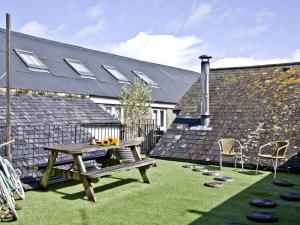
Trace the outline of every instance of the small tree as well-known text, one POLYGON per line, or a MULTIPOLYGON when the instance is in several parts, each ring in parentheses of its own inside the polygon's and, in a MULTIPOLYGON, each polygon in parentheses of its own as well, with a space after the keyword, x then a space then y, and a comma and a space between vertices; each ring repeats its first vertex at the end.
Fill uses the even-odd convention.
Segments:
POLYGON ((130 89, 128 86, 123 86, 120 98, 124 111, 124 123, 128 125, 131 133, 133 136, 137 136, 137 132, 140 121, 143 120, 147 119, 149 116, 150 106, 151 100, 152 102, 151 95, 151 88, 147 85, 146 85, 141 81, 136 80, 130 89))

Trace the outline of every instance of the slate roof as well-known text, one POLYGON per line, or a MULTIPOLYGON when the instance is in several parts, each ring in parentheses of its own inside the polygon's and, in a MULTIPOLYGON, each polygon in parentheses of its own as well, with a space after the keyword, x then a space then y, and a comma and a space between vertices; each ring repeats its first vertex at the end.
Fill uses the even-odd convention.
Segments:
MULTIPOLYGON (((50 73, 31 71, 27 67, 16 54, 13 50, 12 55, 12 88, 20 89, 39 90, 55 92, 90 95, 102 97, 118 98, 121 90, 121 85, 106 71, 100 65, 107 65, 114 66, 132 82, 136 79, 132 71, 134 70, 143 72, 159 85, 162 88, 153 88, 152 93, 152 98, 155 102, 172 103, 176 104, 184 94, 199 77, 199 73, 177 68, 142 61, 120 56, 76 46, 35 37, 15 32, 12 32, 12 49, 19 49, 34 52, 37 57, 49 68, 50 73), (64 58, 75 59, 79 60, 96 76, 97 80, 82 78, 64 61, 64 58)), ((0 76, 5 72, 5 31, 0 28, 0 76)), ((0 87, 5 87, 5 79, 0 79, 0 87)))
MULTIPOLYGON (((54 96, 44 96, 20 94, 12 95, 11 116, 12 125, 34 125, 55 124, 60 125, 86 123, 119 123, 119 121, 89 99, 70 98, 54 96)), ((5 125, 6 121, 5 118, 5 95, 1 93, 0 96, 0 125, 5 125)))
MULTIPOLYGON (((201 84, 199 79, 183 97, 178 103, 175 108, 181 110, 178 116, 151 153, 152 156, 179 159, 202 161, 219 162, 219 149, 217 141, 222 138, 231 137, 240 140, 245 148, 246 164, 255 164, 259 146, 271 141, 288 139, 291 143, 287 154, 291 159, 288 164, 299 169, 300 169, 300 154, 296 155, 299 151, 300 145, 300 69, 300 63, 291 63, 291 64, 268 65, 262 66, 221 69, 212 69, 210 75, 210 97, 211 123, 212 131, 200 131, 190 130, 190 127, 200 123, 200 102, 201 84), (290 70, 284 72, 284 66, 290 65, 290 70)), ((226 159, 227 162, 232 162, 231 159, 226 159)), ((261 163, 265 166, 265 161, 261 163)))

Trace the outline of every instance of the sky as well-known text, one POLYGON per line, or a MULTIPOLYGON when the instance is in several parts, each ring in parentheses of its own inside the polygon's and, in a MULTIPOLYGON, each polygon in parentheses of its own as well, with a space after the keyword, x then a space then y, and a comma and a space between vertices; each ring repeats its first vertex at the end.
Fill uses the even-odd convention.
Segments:
POLYGON ((0 27, 5 28, 5 13, 9 12, 11 16, 12 30, 62 42, 68 43, 147 61, 193 70, 200 71, 200 61, 198 57, 203 54, 214 56, 211 62, 212 67, 221 67, 242 66, 296 61, 300 61, 300 30, 298 26, 300 19, 300 0, 294 0, 189 0, 69 0, 25 0, 0 0, 0 27))

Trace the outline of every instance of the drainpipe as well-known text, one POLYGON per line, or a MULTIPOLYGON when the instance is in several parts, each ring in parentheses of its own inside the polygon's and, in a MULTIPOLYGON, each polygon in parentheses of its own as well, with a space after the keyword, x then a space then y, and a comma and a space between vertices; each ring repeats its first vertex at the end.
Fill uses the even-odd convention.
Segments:
POLYGON ((199 57, 201 60, 201 81, 202 85, 201 102, 201 125, 205 127, 208 127, 210 122, 209 101, 209 70, 210 68, 209 59, 213 57, 205 55, 204 55, 202 55, 199 57))

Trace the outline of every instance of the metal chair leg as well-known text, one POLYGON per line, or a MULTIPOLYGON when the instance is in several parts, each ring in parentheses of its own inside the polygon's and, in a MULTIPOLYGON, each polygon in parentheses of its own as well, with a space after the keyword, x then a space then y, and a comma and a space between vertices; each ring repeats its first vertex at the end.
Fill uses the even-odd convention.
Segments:
POLYGON ((276 175, 278 163, 278 158, 276 158, 274 169, 274 179, 276 179, 276 175))
POLYGON ((237 156, 235 156, 235 162, 234 166, 236 169, 237 161, 237 156))
POLYGON ((241 159, 242 171, 244 170, 244 161, 243 154, 241 154, 241 159))
POLYGON ((222 171, 222 155, 220 153, 220 171, 222 171))
POLYGON ((258 156, 257 163, 256 170, 256 174, 257 176, 259 162, 259 158, 258 156))

